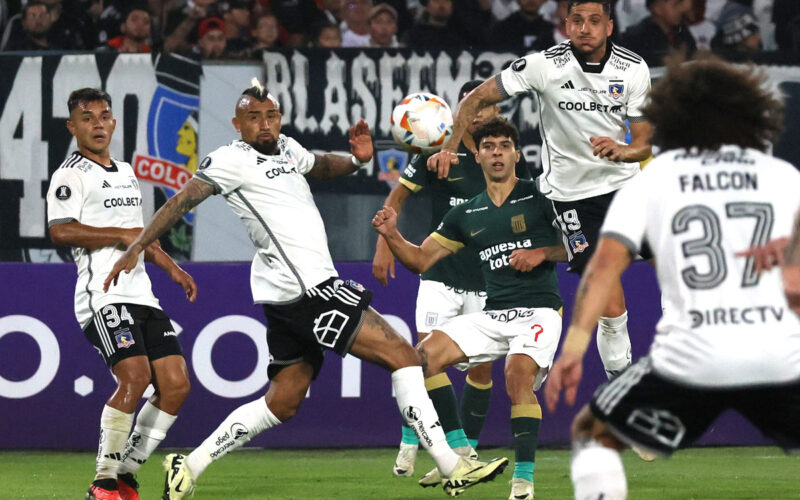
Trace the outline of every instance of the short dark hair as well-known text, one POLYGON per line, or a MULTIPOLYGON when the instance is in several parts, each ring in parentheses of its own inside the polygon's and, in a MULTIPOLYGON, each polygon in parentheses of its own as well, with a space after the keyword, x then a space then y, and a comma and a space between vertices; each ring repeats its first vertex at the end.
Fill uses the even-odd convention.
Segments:
POLYGON ((468 94, 473 90, 479 86, 485 81, 482 80, 472 80, 463 84, 459 91, 458 96, 458 100, 459 102, 468 94))
POLYGON ((770 142, 776 141, 782 130, 782 101, 765 86, 766 75, 752 67, 738 68, 714 56, 702 53, 694 60, 688 62, 679 57, 667 58, 668 68, 665 76, 654 85, 650 95, 650 101, 643 109, 644 116, 652 123, 654 129, 653 144, 663 149, 690 148, 713 150, 724 144, 732 144, 764 151, 770 142))
POLYGON ((476 145, 479 146, 483 138, 488 137, 509 137, 514 143, 515 149, 519 149, 519 133, 515 125, 505 118, 499 116, 490 120, 476 129, 472 135, 476 145))
POLYGON ((44 6, 49 12, 50 8, 49 5, 44 2, 45 1, 39 0, 30 0, 22 7, 22 14, 23 18, 27 15, 30 8, 37 6, 44 6))
POLYGON ((572 8, 579 5, 589 3, 597 3, 601 4, 604 12, 609 15, 611 14, 611 4, 610 0, 569 0, 568 13, 571 12, 572 8))
POLYGON ((93 88, 83 88, 72 91, 67 101, 68 111, 71 114, 73 110, 82 104, 99 101, 105 101, 111 109, 112 105, 112 100, 109 94, 102 90, 93 88))

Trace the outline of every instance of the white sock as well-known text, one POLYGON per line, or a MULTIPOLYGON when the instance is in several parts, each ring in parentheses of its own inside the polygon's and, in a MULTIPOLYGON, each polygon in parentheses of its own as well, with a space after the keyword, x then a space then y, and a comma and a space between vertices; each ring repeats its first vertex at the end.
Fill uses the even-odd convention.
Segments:
POLYGON ((133 413, 128 414, 105 405, 101 414, 99 443, 96 461, 96 474, 95 479, 116 479, 128 436, 130 432, 134 417, 133 413))
POLYGON ((412 428, 419 439, 420 443, 431 455, 443 476, 448 477, 456 467, 459 457, 449 446, 434 406, 427 394, 422 369, 419 365, 398 369, 392 373, 392 384, 396 397, 397 404, 406 423, 412 428))
POLYGON ((607 375, 609 379, 618 372, 624 369, 631 364, 631 345, 627 327, 627 311, 620 316, 613 318, 601 317, 598 324, 597 337, 597 347, 607 375))
POLYGON ((118 474, 136 473, 165 437, 167 432, 178 416, 169 414, 156 407, 148 400, 137 415, 135 427, 127 441, 118 474))
POLYGON ((250 441, 254 437, 266 429, 279 425, 281 422, 269 409, 263 397, 235 409, 202 444, 189 454, 186 460, 186 464, 195 479, 199 477, 211 462, 215 461, 250 441))
POLYGON ((627 496, 627 485, 623 465, 619 453, 594 442, 589 445, 578 449, 574 454, 571 464, 571 477, 575 494, 575 500, 596 500, 600 498, 604 500, 625 500, 627 496))

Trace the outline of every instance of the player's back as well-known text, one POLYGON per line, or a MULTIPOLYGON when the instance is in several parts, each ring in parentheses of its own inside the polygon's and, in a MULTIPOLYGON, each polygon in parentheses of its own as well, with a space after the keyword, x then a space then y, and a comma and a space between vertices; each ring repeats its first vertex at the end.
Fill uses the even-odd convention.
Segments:
MULTIPOLYGON (((790 164, 752 149, 724 146, 721 150, 701 153, 678 150, 662 153, 630 186, 636 193, 622 200, 634 226, 643 226, 643 236, 654 251, 665 309, 651 353, 655 369, 663 375, 697 386, 733 386, 794 380, 800 377, 800 322, 788 307, 783 293, 780 273, 776 270, 759 275, 754 268, 753 259, 735 256, 737 252, 790 234, 800 191, 800 173, 790 164)), ((617 213, 608 217, 622 219, 619 206, 617 213)))

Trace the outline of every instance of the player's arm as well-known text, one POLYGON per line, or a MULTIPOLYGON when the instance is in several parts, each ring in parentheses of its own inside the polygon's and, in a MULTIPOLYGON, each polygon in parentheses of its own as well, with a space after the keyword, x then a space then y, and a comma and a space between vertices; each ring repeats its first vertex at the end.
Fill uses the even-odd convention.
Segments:
POLYGON ((453 252, 439 243, 431 236, 427 237, 420 246, 414 245, 404 238, 397 228, 397 213, 390 206, 384 206, 375 216, 372 221, 373 226, 384 238, 390 250, 404 266, 413 272, 421 274, 428 270, 437 262, 453 252))
POLYGON ((800 214, 796 217, 794 228, 784 253, 784 258, 785 264, 782 269, 784 291, 790 307, 796 314, 800 315, 800 214))
POLYGON ((631 144, 621 144, 609 137, 590 137, 590 141, 593 147, 593 154, 598 157, 605 158, 611 161, 628 162, 641 162, 651 157, 652 153, 652 147, 650 143, 652 132, 652 127, 650 123, 646 121, 630 121, 629 125, 631 133, 631 144))
MULTIPOLYGON (((379 235, 376 244, 376 249, 372 264, 372 272, 374 277, 384 286, 388 284, 388 275, 395 279, 394 260, 393 255, 388 245, 381 234, 379 235)), ((412 192, 406 185, 398 182, 392 189, 382 205, 390 207, 399 215, 406 200, 412 192)))
POLYGON ((565 398, 568 404, 574 404, 580 379, 582 375, 582 360, 593 335, 594 328, 605 306, 614 286, 618 282, 623 271, 630 265, 632 258, 629 248, 614 238, 602 237, 594 254, 590 260, 577 290, 573 309, 572 320, 561 348, 561 353, 551 369, 548 383, 545 389, 545 399, 551 411, 555 410, 562 388, 565 388, 565 398))
POLYGON ((456 153, 464 133, 475 118, 479 110, 487 106, 499 103, 506 97, 500 89, 497 82, 499 75, 487 80, 462 99, 458 106, 454 119, 453 133, 444 145, 441 151, 428 158, 427 165, 428 170, 436 171, 439 179, 448 177, 450 165, 459 163, 456 153))
POLYGON ((112 281, 116 284, 116 278, 123 270, 128 274, 135 266, 140 252, 170 228, 187 213, 207 198, 215 194, 215 188, 212 184, 202 181, 195 177, 189 180, 179 192, 165 203, 154 215, 152 220, 141 232, 115 264, 104 283, 104 290, 107 291, 112 281))
POLYGON ((169 277, 183 288, 189 301, 194 302, 197 295, 197 286, 193 278, 174 261, 162 248, 158 238, 145 248, 145 261, 153 263, 166 272, 169 277))
POLYGON ((120 246, 125 249, 133 242, 141 230, 141 228, 96 227, 83 224, 77 221, 73 220, 68 222, 54 224, 49 227, 51 240, 54 244, 94 250, 101 248, 120 246))
POLYGON ((331 179, 351 174, 371 160, 373 155, 373 145, 368 124, 363 119, 349 129, 349 142, 351 146, 351 156, 344 156, 331 154, 315 155, 315 162, 313 167, 306 175, 311 178, 320 179, 331 179))
POLYGON ((519 271, 528 272, 540 265, 543 261, 556 262, 565 262, 569 259, 565 247, 559 244, 551 246, 532 249, 517 249, 512 252, 509 260, 511 267, 519 271))

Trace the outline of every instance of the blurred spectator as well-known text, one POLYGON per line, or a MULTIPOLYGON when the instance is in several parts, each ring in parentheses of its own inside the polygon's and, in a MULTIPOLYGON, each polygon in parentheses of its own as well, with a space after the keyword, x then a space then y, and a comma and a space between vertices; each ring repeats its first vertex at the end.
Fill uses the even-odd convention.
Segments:
POLYGON ((288 34, 287 45, 294 46, 304 45, 311 36, 313 28, 325 19, 325 15, 317 6, 314 0, 269 0, 268 4, 281 25, 288 34))
MULTIPOLYGON (((11 33, 2 50, 14 51, 12 50, 49 50, 61 48, 52 44, 49 37, 52 27, 54 23, 54 19, 46 4, 40 0, 29 0, 22 10, 20 20, 20 29, 11 33)), ((10 24, 7 29, 14 28, 10 24)))
POLYGON ((634 25, 639 23, 650 14, 645 0, 617 0, 614 9, 614 31, 621 34, 634 25))
POLYGON ((519 10, 519 5, 516 0, 495 0, 492 2, 491 11, 492 17, 497 21, 501 21, 505 19, 510 15, 519 10))
POLYGON ((95 25, 97 30, 97 42, 101 45, 106 45, 108 41, 120 35, 120 30, 121 26, 124 21, 125 7, 121 0, 99 0, 99 5, 100 13, 97 18, 93 18, 93 12, 99 7, 94 3, 88 12, 95 25))
POLYGON ((758 22, 751 8, 741 3, 730 1, 724 6, 717 23, 719 27, 716 35, 712 41, 712 49, 717 50, 735 52, 757 52, 761 50, 762 44, 758 22))
POLYGON ((245 54, 254 44, 250 22, 251 4, 250 0, 228 0, 222 2, 221 7, 226 30, 226 49, 229 54, 241 56, 245 54))
MULTIPOLYGON (((258 19, 254 30, 255 40, 253 47, 253 51, 258 52, 263 52, 263 50, 273 49, 280 46, 279 39, 279 24, 277 18, 273 15, 264 15, 258 19)), ((260 54, 255 55, 260 56, 260 54)))
POLYGON ((453 10, 452 0, 428 0, 426 7, 419 19, 406 34, 406 45, 411 48, 426 49, 453 48, 462 48, 465 43, 463 39, 459 37, 449 25, 453 10))
POLYGON ((369 16, 372 6, 372 0, 350 0, 345 3, 343 18, 344 22, 342 30, 342 47, 359 47, 368 46, 370 41, 369 20, 369 16))
POLYGON ((204 59, 218 59, 224 57, 226 50, 226 45, 227 39, 225 35, 225 24, 223 20, 217 17, 209 17, 200 22, 197 29, 198 39, 196 46, 193 48, 193 52, 200 55, 204 59))
POLYGON ((800 51, 800 1, 796 0, 775 0, 773 11, 773 20, 775 24, 775 35, 777 44, 780 49, 786 51, 800 51))
POLYGON ((518 0, 519 10, 494 26, 490 32, 489 39, 492 47, 530 51, 541 51, 555 45, 553 34, 554 26, 540 16, 539 10, 547 0, 518 0))
POLYGON ((554 43, 559 44, 569 39, 569 35, 567 34, 566 23, 566 19, 568 12, 569 0, 556 0, 555 18, 557 19, 557 24, 555 25, 553 33, 554 43))
POLYGON ((688 0, 647 0, 647 6, 652 14, 627 30, 623 35, 620 45, 637 53, 644 58, 649 65, 654 66, 661 65, 664 56, 671 50, 685 50, 690 56, 696 49, 696 43, 691 33, 683 20, 684 14, 688 11, 690 4, 688 0))
POLYGON ((706 19, 705 15, 706 11, 706 0, 691 0, 691 7, 686 13, 685 18, 689 29, 696 43, 698 49, 711 50, 711 41, 716 33, 716 27, 714 23, 706 19))
POLYGON ((383 0, 382 3, 386 3, 397 11, 398 36, 408 30, 414 23, 414 17, 409 9, 407 0, 383 0))
POLYGON ((151 32, 151 21, 149 12, 143 6, 134 6, 129 9, 121 28, 121 35, 109 41, 108 45, 120 52, 127 53, 135 53, 150 52, 151 50, 147 43, 149 40, 151 32))
POLYGON ((775 26, 772 20, 772 14, 774 6, 774 0, 753 0, 752 7, 755 16, 758 22, 759 30, 762 40, 762 48, 766 51, 772 51, 777 50, 777 44, 775 38, 775 26))
POLYGON ((217 0, 187 0, 187 2, 168 11, 165 16, 164 41, 164 50, 174 52, 186 52, 192 49, 194 43, 199 40, 198 26, 201 21, 207 18, 220 16, 217 0))
POLYGON ((396 36, 398 28, 398 15, 395 9, 386 3, 379 3, 369 11, 369 29, 370 37, 369 46, 387 48, 400 47, 396 36))
POLYGON ((465 42, 468 46, 477 47, 482 47, 486 45, 487 41, 488 27, 492 24, 491 7, 491 0, 459 0, 455 2, 451 2, 453 6, 452 13, 449 23, 450 28, 455 31, 456 36, 465 42))
POLYGON ((343 17, 345 1, 343 0, 322 0, 322 5, 321 7, 324 15, 327 21, 333 24, 339 24, 343 22, 343 17))
POLYGON ((312 39, 312 46, 326 48, 336 48, 342 46, 342 35, 339 26, 331 23, 323 22, 316 27, 312 39))

